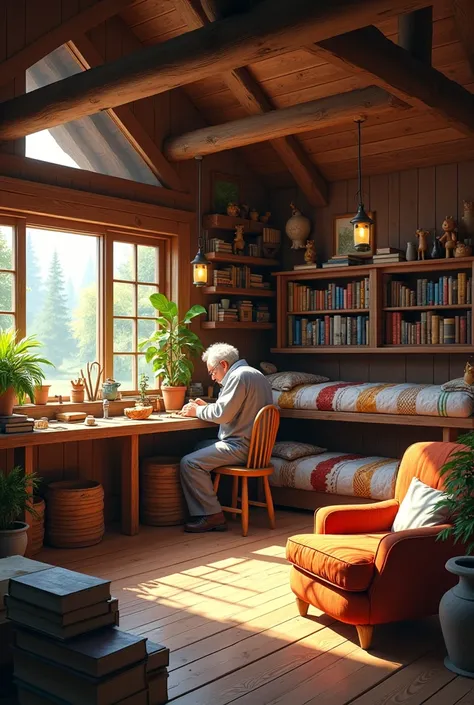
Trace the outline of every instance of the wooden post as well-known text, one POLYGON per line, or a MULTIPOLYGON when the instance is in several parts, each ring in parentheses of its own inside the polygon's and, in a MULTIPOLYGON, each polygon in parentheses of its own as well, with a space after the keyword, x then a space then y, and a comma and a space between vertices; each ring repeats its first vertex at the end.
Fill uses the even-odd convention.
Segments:
POLYGON ((459 430, 455 428, 449 427, 443 427, 442 430, 442 438, 443 442, 456 442, 458 437, 459 430))
POLYGON ((121 520, 122 528, 122 533, 129 535, 136 535, 139 531, 139 435, 123 436, 122 443, 121 490, 121 498, 122 516, 121 520))
POLYGON ((414 12, 400 15, 398 21, 398 44, 402 47, 414 58, 431 66, 432 60, 432 36, 433 18, 432 7, 430 6, 414 12))

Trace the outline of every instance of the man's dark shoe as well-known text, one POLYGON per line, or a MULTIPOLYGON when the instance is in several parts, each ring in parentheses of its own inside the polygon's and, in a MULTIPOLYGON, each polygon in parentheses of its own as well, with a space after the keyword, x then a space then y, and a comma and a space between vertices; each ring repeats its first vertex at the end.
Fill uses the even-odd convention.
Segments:
POLYGON ((195 521, 185 524, 184 531, 191 533, 202 533, 212 531, 226 531, 228 527, 227 526, 223 512, 220 512, 215 514, 204 516, 195 521))

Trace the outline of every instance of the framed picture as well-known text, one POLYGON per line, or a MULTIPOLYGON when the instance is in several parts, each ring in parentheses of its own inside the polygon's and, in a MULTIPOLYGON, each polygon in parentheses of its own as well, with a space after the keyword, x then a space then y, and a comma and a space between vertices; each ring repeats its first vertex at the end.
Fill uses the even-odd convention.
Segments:
POLYGON ((369 216, 374 222, 370 229, 370 250, 362 253, 358 252, 355 248, 353 240, 353 226, 350 222, 356 213, 334 216, 333 221, 333 251, 335 255, 342 255, 349 254, 364 258, 371 258, 375 252, 375 212, 367 212, 369 216))
POLYGON ((239 178, 233 175, 216 172, 211 172, 211 206, 214 213, 222 214, 226 214, 227 205, 230 202, 240 203, 240 185, 239 178))

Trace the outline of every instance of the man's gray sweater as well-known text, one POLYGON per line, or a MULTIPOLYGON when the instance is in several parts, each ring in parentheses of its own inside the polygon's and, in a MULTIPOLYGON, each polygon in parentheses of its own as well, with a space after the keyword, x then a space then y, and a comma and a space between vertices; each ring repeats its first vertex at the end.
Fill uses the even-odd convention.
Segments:
POLYGON ((203 420, 220 424, 218 435, 219 440, 243 442, 249 444, 254 420, 258 412, 265 406, 273 403, 271 386, 263 374, 251 366, 244 360, 240 360, 231 366, 225 375, 221 383, 222 387, 218 400, 214 403, 197 407, 197 417, 203 420))

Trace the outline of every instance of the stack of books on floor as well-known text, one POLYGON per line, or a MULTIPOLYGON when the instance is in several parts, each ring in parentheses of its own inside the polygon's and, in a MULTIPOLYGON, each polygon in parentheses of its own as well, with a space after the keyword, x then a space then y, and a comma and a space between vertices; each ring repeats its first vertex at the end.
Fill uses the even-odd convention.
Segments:
POLYGON ((396 248, 388 247, 383 248, 377 248, 376 252, 373 256, 373 263, 382 263, 401 262, 406 260, 405 253, 401 250, 396 248))
POLYGON ((326 262, 322 264, 322 268, 327 268, 349 266, 355 266, 360 265, 365 262, 359 258, 355 256, 349 255, 336 255, 326 262))
POLYGON ((0 433, 10 434, 13 433, 19 433, 32 432, 34 428, 34 419, 28 417, 22 414, 13 414, 9 415, 0 415, 0 433))
POLYGON ((110 595, 110 581, 55 567, 49 567, 43 571, 10 579, 5 601, 8 617, 15 629, 13 652, 13 675, 17 688, 19 705, 141 705, 161 705, 167 701, 167 670, 169 651, 165 647, 148 642, 146 638, 124 632, 117 628, 119 615, 117 600, 110 595))

